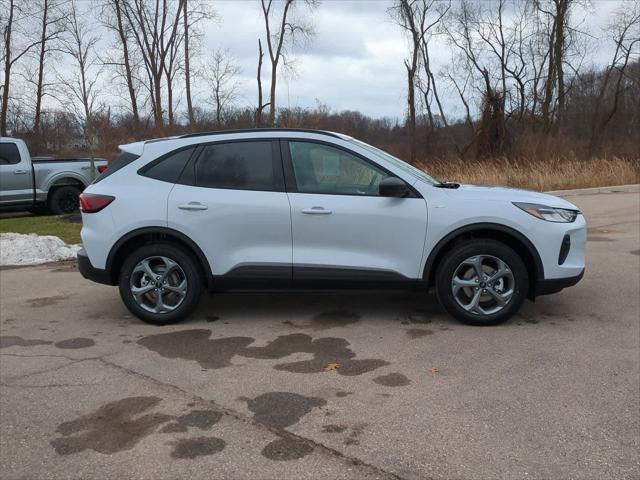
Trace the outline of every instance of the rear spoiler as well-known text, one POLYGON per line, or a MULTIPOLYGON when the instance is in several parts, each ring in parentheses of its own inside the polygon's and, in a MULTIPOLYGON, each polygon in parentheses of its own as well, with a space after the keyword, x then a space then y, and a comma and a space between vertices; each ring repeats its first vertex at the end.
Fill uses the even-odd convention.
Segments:
POLYGON ((120 151, 129 153, 138 156, 138 157, 142 155, 144 148, 145 142, 134 142, 134 143, 119 145, 120 151))

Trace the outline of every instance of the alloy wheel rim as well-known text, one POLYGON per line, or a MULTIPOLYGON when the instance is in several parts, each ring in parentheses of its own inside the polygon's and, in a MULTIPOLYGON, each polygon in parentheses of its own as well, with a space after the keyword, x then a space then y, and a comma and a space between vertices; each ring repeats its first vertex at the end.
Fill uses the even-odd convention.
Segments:
POLYGON ((139 306, 149 312, 159 314, 170 313, 180 306, 186 297, 188 289, 187 279, 183 270, 177 262, 165 256, 152 256, 141 260, 133 269, 130 281, 130 289, 134 299, 139 306))
POLYGON ((497 257, 490 255, 476 255, 466 259, 457 266, 451 281, 451 287, 453 296, 458 305, 471 314, 482 316, 495 314, 503 310, 512 300, 515 290, 515 278, 511 269, 507 263, 497 257))

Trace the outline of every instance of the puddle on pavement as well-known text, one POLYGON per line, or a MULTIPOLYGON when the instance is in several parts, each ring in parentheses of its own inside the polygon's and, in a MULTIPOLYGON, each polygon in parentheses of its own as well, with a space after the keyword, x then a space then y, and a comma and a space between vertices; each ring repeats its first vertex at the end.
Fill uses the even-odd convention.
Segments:
POLYGON ((392 387, 400 387, 409 385, 411 382, 405 375, 398 373, 393 372, 387 375, 379 376, 374 378, 372 381, 380 385, 392 387))
POLYGON ((217 339, 210 339, 211 331, 204 329, 194 329, 147 336, 139 340, 139 344, 167 358, 175 358, 196 361, 205 369, 217 369, 230 366, 232 358, 236 355, 249 358, 266 359, 280 359, 296 353, 308 353, 314 355, 314 359, 276 365, 274 369, 298 373, 320 373, 328 363, 337 363, 340 367, 336 370, 339 374, 350 376, 363 374, 389 364, 388 362, 378 359, 355 359, 356 355, 349 347, 349 342, 344 339, 327 337, 313 340, 311 336, 304 334, 293 334, 280 336, 263 347, 249 347, 255 340, 250 337, 229 337, 217 339))
POLYGON ((254 413, 254 419, 259 423, 276 428, 284 428, 299 422, 302 417, 311 412, 314 408, 318 408, 326 405, 326 400, 318 397, 308 397, 294 393, 284 392, 269 392, 258 396, 253 399, 245 399, 249 410, 254 413))
POLYGON ((56 431, 63 436, 49 442, 59 455, 68 455, 88 450, 92 450, 105 454, 110 454, 131 449, 141 440, 154 432, 158 426, 174 418, 169 415, 158 413, 142 414, 155 406, 162 400, 157 397, 129 397, 103 405, 93 413, 79 417, 75 420, 60 424, 56 431))
POLYGON ((345 425, 327 424, 329 425, 324 425, 322 428, 322 432, 327 433, 341 433, 347 430, 349 428, 345 425))
POLYGON ((220 438, 212 437, 197 437, 195 438, 179 439, 174 445, 174 449, 171 453, 171 457, 178 459, 193 459, 197 457, 213 455, 222 451, 226 447, 226 442, 220 438))
POLYGON ((205 430, 210 428, 221 420, 222 416, 222 413, 210 410, 194 410, 186 414, 176 418, 175 421, 164 426, 160 431, 162 433, 170 433, 187 432, 189 427, 199 428, 201 430, 205 430))
POLYGON ((54 342, 44 340, 34 339, 25 339, 19 336, 0 336, 0 348, 7 348, 13 346, 27 347, 31 346, 42 345, 48 345, 54 342))
POLYGON ((30 307, 37 307, 35 308, 51 306, 69 298, 69 295, 61 295, 57 296, 45 297, 29 299, 27 301, 30 307))
POLYGON ((79 338, 73 338, 61 341, 55 343, 54 346, 61 349, 78 349, 87 348, 95 345, 95 341, 89 338, 77 337, 79 338))
POLYGON ((407 330, 407 334, 410 338, 415 339, 421 338, 425 336, 431 335, 434 333, 432 330, 426 329, 418 329, 415 328, 407 330))
POLYGON ((289 461, 299 459, 311 453, 315 449, 307 442, 284 438, 272 441, 262 449, 261 454, 268 459, 275 461, 289 461))

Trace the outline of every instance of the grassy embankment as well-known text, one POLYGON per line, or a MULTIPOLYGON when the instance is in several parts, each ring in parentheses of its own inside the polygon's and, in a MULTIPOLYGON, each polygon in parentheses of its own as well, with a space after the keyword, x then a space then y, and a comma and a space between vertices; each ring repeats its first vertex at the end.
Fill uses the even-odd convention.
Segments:
POLYGON ((35 233, 39 235, 52 235, 57 236, 62 239, 65 243, 72 244, 81 243, 80 235, 81 223, 73 222, 66 219, 62 216, 42 216, 30 215, 28 216, 20 217, 0 218, 0 233, 7 232, 20 233, 24 234, 35 233))

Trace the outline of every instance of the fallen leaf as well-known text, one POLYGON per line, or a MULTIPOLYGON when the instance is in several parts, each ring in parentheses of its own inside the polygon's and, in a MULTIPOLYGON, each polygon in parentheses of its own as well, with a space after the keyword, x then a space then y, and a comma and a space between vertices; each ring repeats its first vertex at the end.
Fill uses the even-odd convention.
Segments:
POLYGON ((326 372, 336 370, 338 369, 340 365, 337 363, 330 363, 326 366, 325 366, 323 370, 326 372))
POLYGON ((439 372, 438 368, 437 368, 434 367, 429 370, 431 374, 437 374, 439 372))

